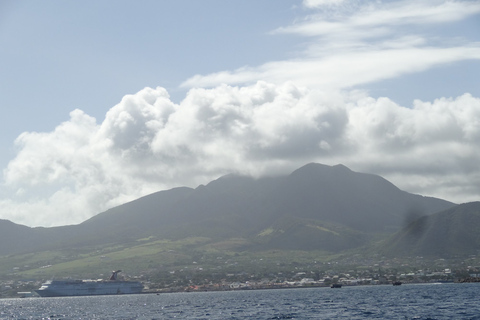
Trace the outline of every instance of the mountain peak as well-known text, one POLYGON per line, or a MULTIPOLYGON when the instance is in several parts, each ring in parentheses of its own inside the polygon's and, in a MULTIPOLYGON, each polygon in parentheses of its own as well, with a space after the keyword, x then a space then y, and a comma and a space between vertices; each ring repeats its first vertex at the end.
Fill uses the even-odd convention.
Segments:
POLYGON ((331 167, 338 170, 353 171, 344 165, 342 164, 338 164, 334 166, 331 167))
POLYGON ((349 168, 342 164, 338 164, 333 166, 326 165, 318 163, 309 163, 292 172, 291 176, 303 176, 301 177, 310 176, 316 176, 321 175, 334 174, 352 172, 349 168))
MULTIPOLYGON (((424 207, 427 215, 450 207, 454 204, 442 200, 412 195, 400 190, 380 176, 355 172, 341 164, 332 166, 311 162, 287 176, 256 178, 229 174, 196 189, 180 188, 158 192, 111 209, 92 218, 77 226, 38 230, 25 229, 13 248, 10 240, 17 237, 18 231, 10 235, 0 232, 0 255, 16 252, 69 245, 73 246, 125 242, 152 237, 163 239, 182 239, 188 237, 206 237, 214 239, 244 238, 255 243, 255 236, 268 228, 277 229, 278 223, 285 232, 283 240, 291 247, 303 248, 322 245, 338 238, 329 236, 342 229, 348 239, 355 234, 393 232, 401 228, 404 214, 414 205, 424 207), (330 225, 340 229, 332 233, 330 225), (288 226, 284 221, 294 221, 288 226), (285 216, 294 218, 285 220, 285 216)), ((272 246, 280 238, 272 238, 272 246)))

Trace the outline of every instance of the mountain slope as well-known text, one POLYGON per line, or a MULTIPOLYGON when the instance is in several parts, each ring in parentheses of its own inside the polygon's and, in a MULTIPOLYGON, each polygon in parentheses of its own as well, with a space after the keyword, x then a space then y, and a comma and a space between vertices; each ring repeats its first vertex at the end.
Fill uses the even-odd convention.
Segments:
POLYGON ((19 225, 7 220, 0 219, 0 254, 3 254, 11 252, 16 252, 26 247, 31 243, 35 243, 39 239, 38 234, 34 229, 21 225, 19 225))
POLYGON ((259 233, 254 239, 256 245, 253 247, 257 250, 268 250, 272 249, 289 250, 294 250, 298 249, 307 250, 319 250, 329 252, 338 252, 365 244, 370 240, 370 236, 362 232, 350 229, 350 228, 334 224, 322 222, 318 220, 301 218, 290 216, 284 216, 276 221, 270 226, 259 233))
POLYGON ((408 212, 414 208, 421 211, 425 214, 430 214, 447 208, 454 205, 443 200, 415 195, 402 191, 386 180, 379 176, 354 172, 342 165, 331 167, 313 163, 300 168, 287 177, 286 181, 282 186, 282 191, 276 194, 281 197, 281 207, 307 218, 315 218, 342 224, 354 229, 366 232, 386 232, 398 229, 402 224, 408 212))
POLYGON ((380 250, 385 254, 399 256, 413 256, 417 255, 426 256, 447 257, 459 255, 478 254, 480 247, 480 202, 472 202, 459 205, 438 213, 428 216, 421 217, 411 223, 386 241, 380 250))
MULTIPOLYGON (((318 248, 335 251, 362 245, 368 241, 370 233, 392 232, 400 229, 406 214, 412 208, 417 208, 426 214, 449 208, 455 204, 443 200, 413 195, 400 190, 388 181, 378 176, 354 172, 342 165, 332 166, 311 163, 286 176, 256 179, 240 176, 228 175, 196 188, 177 188, 155 193, 106 211, 78 225, 52 228, 35 228, 21 229, 26 239, 34 236, 35 241, 10 248, 6 247, 0 248, 0 254, 45 250, 52 248, 66 249, 75 247, 125 243, 151 237, 176 240, 191 237, 206 237, 216 242, 231 238, 243 238, 250 249, 257 247, 318 248), (276 233, 262 239, 257 236, 266 230, 280 230, 278 226, 283 226, 289 220, 293 226, 282 227, 285 232, 280 234, 276 233)), ((0 235, 0 241, 6 241, 4 235, 0 235)))

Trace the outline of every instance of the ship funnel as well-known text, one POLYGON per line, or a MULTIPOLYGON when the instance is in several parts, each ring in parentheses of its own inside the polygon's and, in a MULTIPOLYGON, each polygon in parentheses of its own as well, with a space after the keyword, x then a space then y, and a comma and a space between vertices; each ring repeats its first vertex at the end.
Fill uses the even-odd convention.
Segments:
POLYGON ((117 280, 117 274, 123 270, 118 270, 116 271, 112 271, 112 274, 109 280, 117 280))

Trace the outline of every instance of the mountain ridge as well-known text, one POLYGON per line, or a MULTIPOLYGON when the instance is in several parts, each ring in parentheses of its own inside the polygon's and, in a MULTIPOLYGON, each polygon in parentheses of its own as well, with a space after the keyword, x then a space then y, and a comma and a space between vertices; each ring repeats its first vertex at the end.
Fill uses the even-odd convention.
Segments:
POLYGON ((478 232, 480 227, 480 202, 474 202, 464 203, 428 216, 422 216, 412 221, 401 230, 385 241, 379 251, 386 255, 405 256, 410 256, 414 255, 425 256, 450 257, 458 255, 475 255, 480 253, 480 233, 478 232))
POLYGON ((172 239, 176 240, 188 237, 206 237, 214 241, 223 241, 230 238, 241 238, 245 240, 245 248, 318 248, 324 250, 341 250, 366 244, 374 233, 392 233, 399 230, 404 222, 406 213, 414 207, 428 215, 456 205, 445 200, 414 195, 401 190, 380 176, 355 172, 342 165, 331 166, 315 163, 310 163, 285 176, 258 178, 234 175, 227 175, 195 188, 180 187, 154 193, 105 211, 77 225, 51 228, 32 228, 16 226, 22 239, 12 246, 4 245, 13 242, 7 237, 0 234, 0 255, 41 250, 132 242, 142 238, 172 239), (268 237, 258 237, 265 230, 278 230, 277 225, 284 225, 286 221, 291 221, 293 227, 289 232, 275 233, 268 237))

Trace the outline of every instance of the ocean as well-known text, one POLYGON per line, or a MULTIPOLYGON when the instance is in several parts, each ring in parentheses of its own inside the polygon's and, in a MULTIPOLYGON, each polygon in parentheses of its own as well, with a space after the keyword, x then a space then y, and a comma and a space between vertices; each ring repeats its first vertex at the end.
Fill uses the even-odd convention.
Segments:
POLYGON ((338 289, 324 288, 284 289, 218 292, 199 292, 126 295, 118 296, 100 296, 78 297, 0 299, 0 319, 426 319, 480 319, 480 283, 465 284, 404 284, 400 286, 387 285, 343 287, 338 289))

